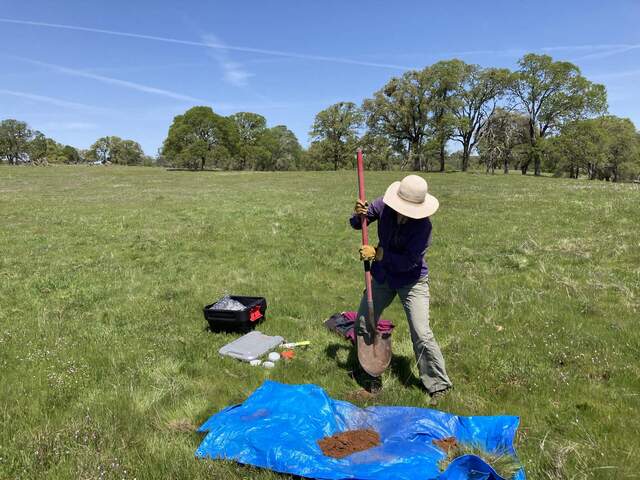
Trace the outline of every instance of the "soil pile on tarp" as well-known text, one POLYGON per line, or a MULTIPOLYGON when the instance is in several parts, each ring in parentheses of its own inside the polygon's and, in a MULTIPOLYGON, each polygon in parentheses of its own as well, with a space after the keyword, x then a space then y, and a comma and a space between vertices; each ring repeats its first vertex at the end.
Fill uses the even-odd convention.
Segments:
POLYGON ((433 440, 432 443, 440 449, 447 453, 451 450, 457 448, 458 444, 457 440, 453 437, 446 437, 441 439, 433 440))
POLYGON ((357 452, 367 450, 376 446, 380 445, 380 436, 376 431, 368 429, 352 430, 339 433, 332 436, 323 438, 317 442, 323 453, 327 456, 340 459, 357 452))

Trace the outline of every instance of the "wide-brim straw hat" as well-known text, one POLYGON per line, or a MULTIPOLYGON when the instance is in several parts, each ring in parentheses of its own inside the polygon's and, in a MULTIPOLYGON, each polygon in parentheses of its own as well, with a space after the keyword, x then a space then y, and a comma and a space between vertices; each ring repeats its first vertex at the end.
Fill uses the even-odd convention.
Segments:
POLYGON ((387 189, 383 198, 384 203, 399 213, 407 217, 415 219, 419 219, 431 216, 439 209, 439 202, 435 197, 428 193, 428 184, 423 178, 417 175, 410 175, 405 177, 402 181, 397 181, 391 184, 387 189))

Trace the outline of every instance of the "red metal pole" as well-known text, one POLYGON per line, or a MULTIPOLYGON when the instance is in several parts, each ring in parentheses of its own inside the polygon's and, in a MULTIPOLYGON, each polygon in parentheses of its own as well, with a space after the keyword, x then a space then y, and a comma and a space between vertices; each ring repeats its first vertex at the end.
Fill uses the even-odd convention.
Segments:
MULTIPOLYGON (((368 261, 364 261, 365 280, 368 308, 368 317, 367 321, 370 334, 375 334, 375 324, 373 304, 371 283, 370 262, 368 261)), ((364 178, 364 170, 362 149, 357 149, 357 170, 358 176, 359 198, 362 203, 366 200, 364 178)), ((368 236, 368 221, 366 215, 361 215, 362 235, 362 245, 369 245, 368 236)))

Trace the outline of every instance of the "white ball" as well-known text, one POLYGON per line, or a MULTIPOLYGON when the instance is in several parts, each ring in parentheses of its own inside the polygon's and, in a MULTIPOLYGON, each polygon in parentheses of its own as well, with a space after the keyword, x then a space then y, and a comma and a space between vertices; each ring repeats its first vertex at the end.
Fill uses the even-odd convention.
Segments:
POLYGON ((275 364, 273 362, 269 361, 266 361, 262 363, 262 364, 264 368, 270 369, 275 367, 275 364))
POLYGON ((261 360, 257 359, 253 360, 252 360, 249 362, 251 366, 259 366, 262 362, 261 360))
POLYGON ((269 353, 268 357, 270 361, 274 362, 278 361, 281 357, 279 353, 277 352, 272 352, 270 353, 269 353))

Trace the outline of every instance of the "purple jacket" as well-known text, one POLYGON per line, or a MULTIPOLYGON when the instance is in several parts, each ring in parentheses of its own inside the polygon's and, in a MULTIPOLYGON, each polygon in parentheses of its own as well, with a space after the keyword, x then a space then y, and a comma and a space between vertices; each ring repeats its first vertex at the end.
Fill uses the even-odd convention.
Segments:
MULTIPOLYGON (((369 223, 378 221, 378 232, 379 244, 383 249, 383 258, 381 262, 372 261, 371 272, 376 282, 381 283, 387 282, 391 288, 398 288, 415 282, 428 274, 428 268, 424 258, 427 249, 431 242, 431 236, 432 226, 429 218, 419 219, 409 219, 402 225, 397 224, 397 212, 383 203, 382 196, 370 203, 367 215, 369 223)), ((360 216, 353 214, 349 222, 353 228, 358 230, 362 228, 360 216)))

